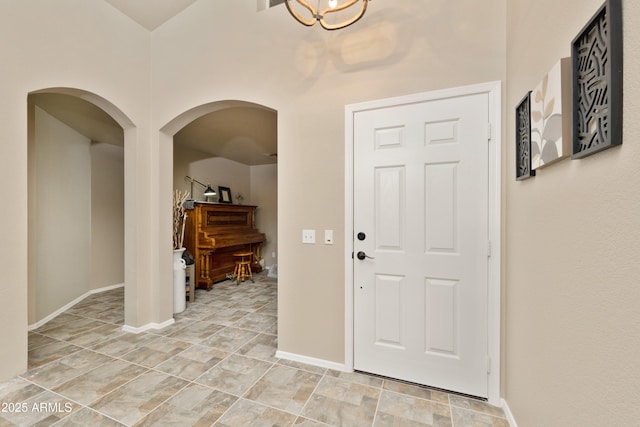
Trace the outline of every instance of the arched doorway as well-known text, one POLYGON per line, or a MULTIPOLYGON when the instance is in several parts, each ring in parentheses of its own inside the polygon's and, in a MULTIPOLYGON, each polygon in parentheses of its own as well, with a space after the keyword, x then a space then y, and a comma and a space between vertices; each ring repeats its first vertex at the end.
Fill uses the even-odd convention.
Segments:
POLYGON ((28 317, 29 329, 34 329, 48 321, 85 296, 102 289, 121 286, 126 282, 124 275, 125 265, 124 146, 134 126, 130 119, 110 102, 95 94, 74 88, 48 88, 28 93, 28 164, 29 210, 28 317))
MULTIPOLYGON (((216 190, 220 187, 231 188, 232 202, 259 206, 256 223, 258 229, 268 237, 261 249, 262 262, 265 268, 273 267, 277 261, 277 111, 268 107, 247 101, 227 100, 201 105, 185 112, 174 119, 161 129, 160 142, 161 162, 161 193, 170 194, 176 189, 190 191, 190 183, 185 181, 185 176, 192 176, 199 181, 211 184, 216 190)), ((197 185, 192 198, 204 201, 202 190, 197 185)))

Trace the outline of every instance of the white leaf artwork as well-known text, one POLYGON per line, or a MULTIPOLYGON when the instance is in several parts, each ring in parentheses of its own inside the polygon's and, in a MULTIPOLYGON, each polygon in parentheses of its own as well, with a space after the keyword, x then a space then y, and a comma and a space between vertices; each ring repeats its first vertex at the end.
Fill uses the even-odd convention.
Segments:
POLYGON ((570 137, 568 133, 570 129, 570 58, 564 58, 555 64, 533 91, 531 95, 531 166, 534 170, 568 156, 570 152, 570 137))

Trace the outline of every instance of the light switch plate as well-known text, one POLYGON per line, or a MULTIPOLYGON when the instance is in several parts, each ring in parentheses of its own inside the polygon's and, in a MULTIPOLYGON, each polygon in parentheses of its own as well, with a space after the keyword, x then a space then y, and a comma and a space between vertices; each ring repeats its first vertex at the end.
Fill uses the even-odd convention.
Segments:
POLYGON ((333 243, 333 230, 325 230, 324 241, 325 244, 332 245, 333 243))
POLYGON ((303 229, 302 234, 302 243, 307 244, 315 244, 315 230, 309 229, 303 229))

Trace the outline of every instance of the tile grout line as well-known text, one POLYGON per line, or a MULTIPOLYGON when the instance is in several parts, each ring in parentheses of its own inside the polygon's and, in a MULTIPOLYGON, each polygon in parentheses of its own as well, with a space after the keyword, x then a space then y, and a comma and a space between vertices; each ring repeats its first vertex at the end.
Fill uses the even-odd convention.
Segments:
POLYGON ((506 420, 508 421, 506 417, 503 417, 498 415, 490 414, 490 413, 477 410, 471 408, 467 408, 456 405, 448 405, 452 408, 456 408, 464 411, 469 412, 480 415, 486 416, 497 419, 501 419, 506 420))
POLYGON ((325 369, 325 370, 318 382, 311 393, 310 394, 302 408, 300 413, 298 416, 298 418, 302 417, 308 419, 322 423, 326 425, 330 425, 321 421, 311 417, 303 416, 304 413, 311 400, 316 393, 320 385, 324 380, 327 374, 328 370, 329 369, 325 369))
MULTIPOLYGON (((412 394, 404 393, 397 391, 383 388, 382 391, 383 391, 396 395, 402 396, 406 396, 424 401, 435 404, 451 407, 453 405, 451 405, 447 403, 443 403, 435 400, 413 395, 412 394)), ((447 394, 447 398, 448 400, 448 396, 447 394)))
MULTIPOLYGON (((145 371, 137 376, 117 387, 108 393, 92 401, 88 404, 83 404, 73 399, 63 395, 59 393, 48 387, 45 387, 36 383, 30 380, 23 378, 22 379, 34 385, 43 389, 43 392, 39 393, 34 397, 39 396, 47 392, 54 394, 61 397, 63 399, 72 402, 80 407, 75 413, 80 411, 84 408, 97 413, 108 418, 113 420, 121 424, 125 424, 104 413, 90 406, 92 404, 123 386, 136 379, 143 375, 144 375, 145 371)), ((74 413, 66 415, 54 423, 57 424, 68 417, 74 413)), ((64 384, 69 381, 67 381, 64 382, 55 386, 56 387, 64 384)), ((79 377, 80 375, 68 380, 70 381, 79 377)), ((93 369, 98 369, 99 367, 105 365, 103 364, 93 369)), ((93 371, 92 369, 86 373, 93 371)))
POLYGON ((453 414, 453 407, 451 404, 451 396, 449 393, 447 396, 449 411, 451 422, 451 426, 454 427, 455 427, 454 419, 453 414))
POLYGON ((380 404, 382 399, 382 394, 384 390, 384 380, 383 380, 381 385, 380 390, 376 404, 376 407, 374 412, 374 416, 372 422, 372 426, 374 426, 379 413, 380 404))
POLYGON ((48 390, 51 392, 61 397, 66 400, 70 401, 80 406, 79 410, 67 415, 66 415, 52 425, 52 427, 62 422, 69 417, 78 412, 84 409, 98 413, 102 416, 112 420, 120 424, 124 424, 114 418, 95 409, 87 405, 84 405, 76 401, 58 393, 52 390, 48 390))
MULTIPOLYGON (((186 383, 183 387, 178 390, 173 394, 163 401, 157 405, 152 409, 138 419, 134 421, 131 425, 134 425, 144 419, 150 415, 156 410, 187 388, 192 385, 192 381, 186 381, 186 383)), ((162 373, 171 376, 170 374, 167 374, 163 372, 160 373, 162 373)), ((120 422, 124 425, 126 423, 120 422)), ((184 379, 177 377, 178 378, 184 380, 184 379)), ((154 372, 158 372, 160 371, 156 371, 154 372)))

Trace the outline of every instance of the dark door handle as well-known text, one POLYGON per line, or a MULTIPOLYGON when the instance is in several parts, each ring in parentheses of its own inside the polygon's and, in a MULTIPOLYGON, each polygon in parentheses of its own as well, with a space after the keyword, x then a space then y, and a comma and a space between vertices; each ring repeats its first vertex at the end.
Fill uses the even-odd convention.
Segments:
POLYGON ((366 254, 365 252, 361 251, 359 251, 356 256, 360 260, 364 260, 365 258, 374 259, 374 258, 367 255, 366 254))

